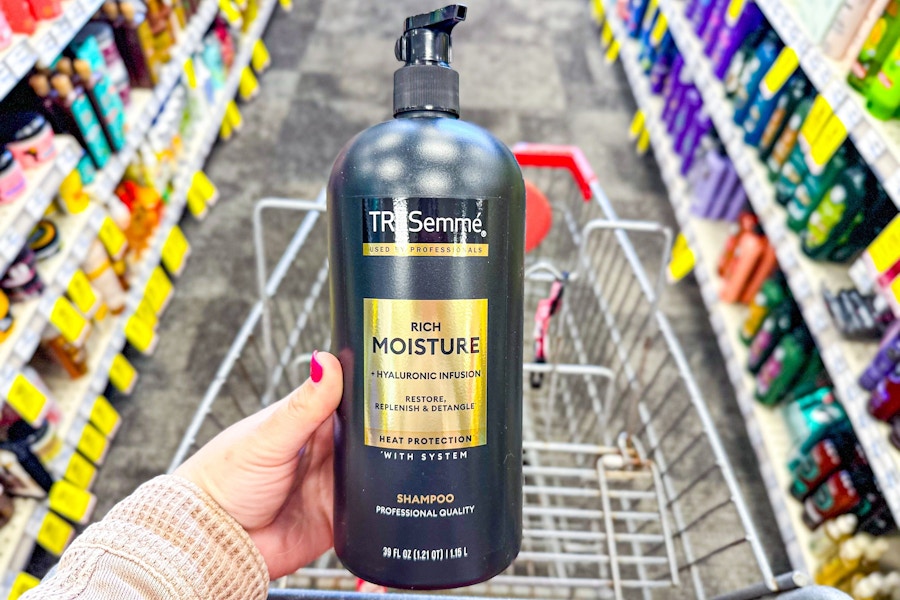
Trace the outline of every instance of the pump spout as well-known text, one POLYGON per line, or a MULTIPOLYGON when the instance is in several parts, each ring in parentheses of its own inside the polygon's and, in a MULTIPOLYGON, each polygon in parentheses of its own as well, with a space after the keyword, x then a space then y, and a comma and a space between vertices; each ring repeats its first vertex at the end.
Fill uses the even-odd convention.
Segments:
POLYGON ((451 31, 456 24, 466 19, 467 6, 455 3, 431 12, 409 17, 405 20, 403 33, 395 43, 395 57, 405 65, 395 73, 394 114, 416 111, 437 111, 459 116, 458 95, 458 74, 450 68, 452 53, 451 31))

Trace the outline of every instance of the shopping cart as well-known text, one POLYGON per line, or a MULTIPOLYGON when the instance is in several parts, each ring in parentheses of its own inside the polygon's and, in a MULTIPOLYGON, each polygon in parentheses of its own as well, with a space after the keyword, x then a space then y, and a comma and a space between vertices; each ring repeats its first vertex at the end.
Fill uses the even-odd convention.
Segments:
MULTIPOLYGON (((522 144, 513 149, 527 178, 550 198, 554 224, 538 248, 526 256, 526 320, 538 314, 538 322, 527 330, 524 405, 524 535, 522 551, 511 567, 490 581, 464 590, 465 595, 562 598, 662 598, 685 597, 758 598, 805 584, 802 574, 773 575, 712 420, 666 316, 658 308, 671 239, 670 231, 656 223, 619 220, 580 149, 569 147, 522 144)), ((254 221, 260 300, 254 305, 211 384, 173 460, 170 471, 223 428, 298 386, 308 371, 309 349, 329 347, 328 274, 324 190, 315 201, 266 199, 256 205, 254 221), (273 239, 263 230, 264 212, 293 211, 303 218, 270 274, 265 257, 273 239)), ((352 591, 355 581, 332 552, 275 585, 295 589, 277 597, 334 598, 326 591, 352 591)))

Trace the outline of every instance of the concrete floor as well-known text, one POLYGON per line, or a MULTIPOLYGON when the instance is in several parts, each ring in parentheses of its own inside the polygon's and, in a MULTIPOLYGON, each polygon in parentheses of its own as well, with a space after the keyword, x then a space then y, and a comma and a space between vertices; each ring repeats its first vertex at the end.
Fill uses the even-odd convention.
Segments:
MULTIPOLYGON (((221 200, 202 224, 186 218, 184 228, 194 250, 186 270, 177 283, 175 298, 160 324, 160 346, 153 357, 133 359, 142 377, 132 397, 117 403, 125 421, 95 490, 100 499, 97 518, 140 483, 166 469, 198 403, 255 297, 251 220, 253 201, 264 196, 314 197, 324 184, 332 161, 342 145, 358 131, 391 117, 392 73, 397 67, 392 46, 405 16, 436 8, 435 2, 408 0, 387 3, 358 0, 297 0, 291 14, 277 10, 264 39, 272 55, 272 66, 261 78, 261 95, 241 108, 245 127, 232 141, 216 146, 206 170, 221 192, 221 200)), ((471 0, 468 20, 455 29, 454 66, 460 73, 462 117, 487 128, 509 145, 521 141, 575 144, 584 150, 621 217, 655 219, 674 226, 674 219, 653 158, 636 156, 626 132, 635 107, 620 66, 605 65, 586 0, 471 0)), ((711 408, 776 572, 788 567, 737 406, 695 282, 689 279, 667 290, 666 307, 711 408)), ((297 226, 289 220, 279 225, 286 232, 297 226)))

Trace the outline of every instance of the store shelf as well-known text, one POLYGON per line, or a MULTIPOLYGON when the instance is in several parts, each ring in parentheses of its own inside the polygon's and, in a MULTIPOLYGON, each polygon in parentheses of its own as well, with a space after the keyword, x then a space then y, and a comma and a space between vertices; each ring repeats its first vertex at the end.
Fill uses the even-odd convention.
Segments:
POLYGON ((56 158, 35 169, 25 170, 26 190, 23 195, 12 202, 0 206, 0 273, 4 272, 17 256, 37 222, 48 208, 62 181, 76 165, 83 151, 73 137, 66 135, 56 135, 54 142, 57 152, 56 158))
MULTIPOLYGON (((785 44, 795 50, 800 60, 800 65, 814 86, 827 100, 846 127, 859 152, 869 165, 897 206, 900 207, 900 120, 881 121, 871 115, 865 108, 865 98, 847 84, 848 69, 846 64, 838 64, 825 55, 817 44, 812 41, 790 4, 781 0, 756 0, 757 4, 785 44)), ((684 15, 684 2, 669 0, 660 4, 667 4, 666 12, 667 16, 676 12, 680 15, 684 15)))
POLYGON ((745 370, 747 350, 737 336, 744 317, 745 307, 720 303, 717 287, 718 279, 715 269, 716 260, 728 235, 728 224, 695 218, 690 213, 691 196, 686 182, 679 172, 679 159, 674 153, 671 140, 661 121, 662 100, 650 94, 646 76, 640 71, 637 61, 637 44, 625 36, 621 22, 614 15, 609 21, 615 36, 620 43, 620 57, 637 103, 644 112, 651 144, 679 224, 697 260, 695 271, 717 340, 728 370, 776 519, 783 540, 793 567, 807 573, 814 572, 815 564, 807 550, 809 533, 801 521, 801 504, 787 495, 789 480, 785 459, 791 455, 791 446, 786 426, 778 413, 753 401, 754 378, 745 370))
POLYGON ((834 326, 821 295, 823 285, 833 290, 852 286, 847 266, 810 261, 800 250, 798 237, 786 229, 784 209, 776 203, 774 190, 754 149, 744 144, 742 132, 733 124, 731 103, 725 98, 723 87, 715 77, 696 37, 683 16, 683 4, 674 0, 660 0, 660 6, 667 18, 670 30, 701 95, 718 133, 737 169, 752 206, 776 252, 780 265, 807 324, 821 352, 823 361, 835 385, 836 392, 850 419, 892 513, 900 519, 900 452, 888 442, 888 426, 868 415, 865 407, 868 394, 857 385, 856 379, 877 352, 877 342, 854 342, 845 340, 834 326))
POLYGON ((54 20, 39 22, 37 30, 30 36, 14 35, 13 41, 9 47, 0 52, 0 101, 4 98, 10 91, 36 64, 49 65, 60 53, 90 18, 102 6, 102 0, 67 0, 62 3, 62 14, 54 20))

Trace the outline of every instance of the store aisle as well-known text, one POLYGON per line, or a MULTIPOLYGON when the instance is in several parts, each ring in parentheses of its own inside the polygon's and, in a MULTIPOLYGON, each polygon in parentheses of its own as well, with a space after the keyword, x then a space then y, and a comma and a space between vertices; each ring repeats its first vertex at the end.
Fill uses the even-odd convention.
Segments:
MULTIPOLYGON (((133 359, 142 377, 132 398, 118 404, 125 421, 97 485, 98 517, 141 482, 165 470, 198 403, 253 301, 255 286, 251 232, 253 201, 265 196, 314 197, 323 185, 333 158, 344 143, 357 132, 391 116, 392 73, 400 65, 393 58, 393 45, 404 16, 436 8, 423 0, 383 3, 358 0, 298 0, 291 13, 276 12, 265 39, 272 55, 272 68, 262 76, 260 96, 241 108, 245 127, 233 140, 216 148, 206 170, 221 192, 221 200, 202 224, 187 218, 184 227, 194 249, 186 270, 177 283, 175 298, 160 324, 160 345, 153 357, 133 359)), ((675 222, 653 158, 637 157, 626 133, 635 108, 620 66, 605 64, 586 0, 510 1, 469 1, 469 19, 455 31, 454 67, 460 72, 462 117, 486 127, 508 144, 523 141, 576 144, 584 150, 621 217, 675 222)), ((664 303, 715 418, 776 571, 788 567, 741 418, 696 285, 690 280, 668 289, 664 303)), ((297 223, 279 222, 274 231, 288 234, 297 223)))

